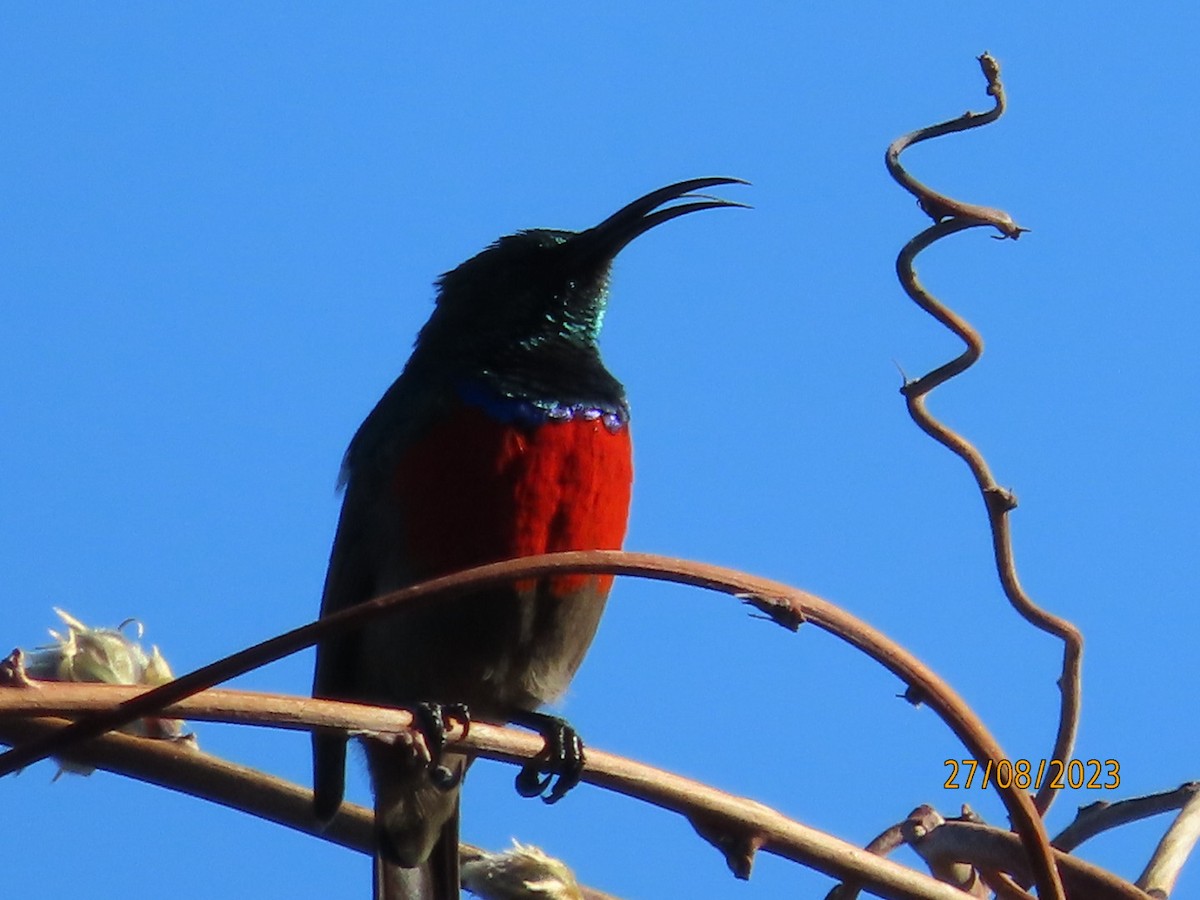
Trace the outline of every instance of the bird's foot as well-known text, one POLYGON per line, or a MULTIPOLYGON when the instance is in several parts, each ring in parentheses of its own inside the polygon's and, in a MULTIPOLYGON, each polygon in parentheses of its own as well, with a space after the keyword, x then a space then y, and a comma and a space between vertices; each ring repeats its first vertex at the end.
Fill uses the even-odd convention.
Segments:
POLYGON ((532 711, 521 711, 509 717, 511 722, 537 731, 545 741, 544 755, 526 765, 517 776, 515 784, 518 792, 525 797, 541 796, 545 803, 552 804, 558 801, 580 782, 585 762, 584 746, 574 728, 562 718, 532 711))
POLYGON ((464 769, 460 766, 455 771, 441 762, 446 742, 447 729, 456 721, 461 724, 464 738, 470 731, 470 715, 467 705, 460 703, 445 704, 429 701, 417 704, 413 710, 414 718, 413 727, 423 738, 429 754, 430 778, 434 785, 445 792, 459 785, 464 769))

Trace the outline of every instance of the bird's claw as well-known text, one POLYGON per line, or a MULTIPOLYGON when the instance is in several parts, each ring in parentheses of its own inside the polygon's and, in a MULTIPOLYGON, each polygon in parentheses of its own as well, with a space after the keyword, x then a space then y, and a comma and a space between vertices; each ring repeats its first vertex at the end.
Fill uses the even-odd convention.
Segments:
POLYGON ((436 702, 422 702, 415 706, 413 712, 414 717, 413 726, 423 737, 429 752, 430 779, 435 786, 444 791, 454 789, 462 779, 463 767, 453 770, 441 762, 447 740, 446 733, 455 721, 461 723, 464 738, 470 731, 470 715, 467 705, 460 703, 444 704, 436 702))
POLYGON ((464 768, 460 767, 455 771, 444 765, 435 765, 430 772, 430 780, 434 786, 441 791, 448 791, 458 786, 462 780, 464 768))
POLYGON ((529 798, 541 796, 553 778, 552 774, 543 775, 536 766, 531 764, 522 768, 515 779, 515 788, 522 797, 529 798))
POLYGON ((540 796, 546 804, 556 803, 580 782, 585 762, 585 754, 583 744, 574 728, 562 719, 538 713, 523 713, 520 717, 514 718, 514 722, 537 730, 545 740, 544 755, 526 765, 516 776, 515 787, 520 795, 528 798, 540 796))

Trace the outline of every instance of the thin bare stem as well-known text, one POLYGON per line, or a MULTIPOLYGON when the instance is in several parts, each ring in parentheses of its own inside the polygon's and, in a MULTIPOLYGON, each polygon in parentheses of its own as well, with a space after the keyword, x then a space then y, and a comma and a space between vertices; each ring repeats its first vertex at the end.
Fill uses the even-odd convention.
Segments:
MULTIPOLYGON (((902 846, 911 846, 919 855, 921 842, 926 834, 932 829, 941 826, 946 821, 933 807, 923 805, 913 810, 904 820, 889 827, 869 842, 864 848, 865 852, 885 856, 902 846)), ((938 869, 931 865, 931 869, 939 880, 955 885, 970 896, 985 896, 981 892, 982 887, 972 865, 955 862, 944 865, 938 860, 938 869)), ((858 896, 862 886, 853 882, 835 886, 824 900, 855 900, 858 896)), ((969 808, 964 805, 964 815, 969 814, 969 808)))
POLYGON ((1156 898, 1167 898, 1174 889, 1177 878, 1200 836, 1200 797, 1194 794, 1187 802, 1159 843, 1145 869, 1135 884, 1156 898))
MULTIPOLYGON (((980 824, 964 822, 947 822, 929 832, 922 840, 922 856, 928 859, 937 859, 969 861, 979 869, 1012 873, 1019 883, 1030 883, 1032 868, 1018 837, 1011 832, 980 824)), ((1146 894, 1131 884, 1100 867, 1056 850, 1055 859, 1070 897, 1091 900, 1147 900, 1146 894)))
POLYGON ((1188 782, 1173 790, 1111 803, 1100 801, 1080 808, 1074 821, 1070 824, 1052 840, 1052 846, 1065 852, 1070 852, 1092 837, 1125 824, 1182 808, 1200 794, 1200 782, 1188 782))
POLYGON ((983 126, 997 120, 1006 109, 1006 98, 1001 80, 998 62, 986 52, 978 58, 988 84, 987 92, 995 101, 993 109, 983 113, 967 112, 955 119, 918 129, 893 141, 885 155, 885 163, 891 175, 905 189, 915 196, 920 206, 936 223, 948 218, 960 218, 993 225, 1005 236, 1014 239, 1028 230, 1017 225, 1008 213, 996 208, 967 203, 937 192, 917 180, 900 165, 899 156, 907 148, 923 141, 953 133, 983 126))
MULTIPOLYGON (((864 848, 865 852, 880 856, 887 856, 894 850, 904 845, 903 828, 903 822, 890 826, 870 841, 864 848)), ((863 886, 860 882, 846 882, 834 886, 826 896, 824 900, 856 900, 863 886)))
MULTIPOLYGON (((978 898, 987 897, 990 893, 972 862, 958 858, 947 857, 929 853, 926 839, 931 832, 947 824, 947 820, 935 809, 928 805, 922 805, 913 810, 900 826, 904 840, 926 863, 933 874, 941 880, 955 885, 971 896, 978 898)), ((1034 900, 1031 896, 1021 900, 1034 900)))
MULTIPOLYGON (((83 719, 51 736, 29 742, 0 755, 0 775, 140 718, 204 689, 344 631, 360 627, 370 619, 387 615, 401 603, 422 604, 520 579, 567 573, 632 575, 686 584, 732 595, 792 631, 806 620, 850 643, 899 676, 908 686, 910 696, 918 697, 941 717, 977 760, 999 760, 1008 757, 969 705, 943 680, 908 651, 872 627, 824 599, 786 585, 717 566, 651 555, 608 551, 574 551, 500 562, 433 579, 374 599, 239 652, 123 702, 111 711, 83 719)), ((1028 796, 1013 786, 1001 787, 996 779, 993 783, 1033 861, 1044 898, 1063 896, 1052 888, 1057 882, 1044 827, 1028 796)))
POLYGON ((1005 873, 982 866, 979 870, 982 883, 992 890, 995 895, 995 900, 1031 900, 1031 895, 1026 891, 1013 879, 1005 873))
MULTIPOLYGON (((907 243, 897 261, 897 275, 910 298, 963 341, 967 348, 958 357, 922 377, 906 383, 902 389, 910 416, 924 432, 964 460, 970 469, 983 496, 991 530, 995 560, 1003 590, 1013 608, 1032 625, 1061 639, 1065 645, 1059 687, 1061 696, 1059 721, 1051 759, 1068 760, 1073 752, 1081 706, 1082 634, 1069 622, 1036 606, 1021 585, 1016 570, 1008 513, 1017 506, 1015 496, 996 482, 982 455, 970 442, 935 418, 926 408, 925 395, 976 362, 982 354, 983 342, 978 333, 963 319, 931 295, 919 282, 914 267, 915 257, 933 242, 964 229, 982 226, 996 227, 1005 236, 1016 239, 1022 231, 1006 212, 959 202, 927 189, 904 171, 899 162, 900 151, 914 143, 943 134, 979 126, 997 119, 1006 108, 998 63, 986 53, 979 59, 988 83, 988 93, 995 98, 995 108, 986 114, 969 113, 955 120, 914 132, 893 143, 886 156, 889 169, 900 184, 918 197, 923 209, 939 222, 907 243)), ((1045 815, 1057 792, 1048 779, 1039 786, 1034 803, 1040 814, 1045 815)))

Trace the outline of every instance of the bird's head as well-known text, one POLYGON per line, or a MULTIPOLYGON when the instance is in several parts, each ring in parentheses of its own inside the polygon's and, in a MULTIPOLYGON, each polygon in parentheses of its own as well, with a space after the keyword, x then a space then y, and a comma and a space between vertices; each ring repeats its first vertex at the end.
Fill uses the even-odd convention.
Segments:
POLYGON ((548 344, 572 344, 585 349, 594 349, 606 307, 609 271, 614 258, 628 243, 658 225, 688 213, 712 208, 745 206, 739 203, 693 193, 717 185, 747 183, 735 178, 714 177, 689 180, 665 187, 637 199, 592 228, 577 232, 536 228, 505 236, 439 279, 436 309, 418 337, 417 348, 462 359, 483 357, 490 363, 495 356, 532 350, 548 344))

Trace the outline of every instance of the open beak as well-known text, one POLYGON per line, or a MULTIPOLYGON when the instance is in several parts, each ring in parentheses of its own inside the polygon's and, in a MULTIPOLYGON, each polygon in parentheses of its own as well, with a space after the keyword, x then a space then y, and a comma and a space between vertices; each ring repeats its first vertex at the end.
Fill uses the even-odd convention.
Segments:
POLYGON ((741 179, 729 177, 710 177, 687 180, 658 189, 630 203, 597 225, 578 234, 573 242, 588 255, 597 257, 596 261, 611 259, 633 240, 656 226, 675 218, 692 212, 723 207, 750 208, 745 204, 693 192, 720 185, 750 183, 741 179), (669 206, 663 205, 675 200, 691 201, 669 206))

